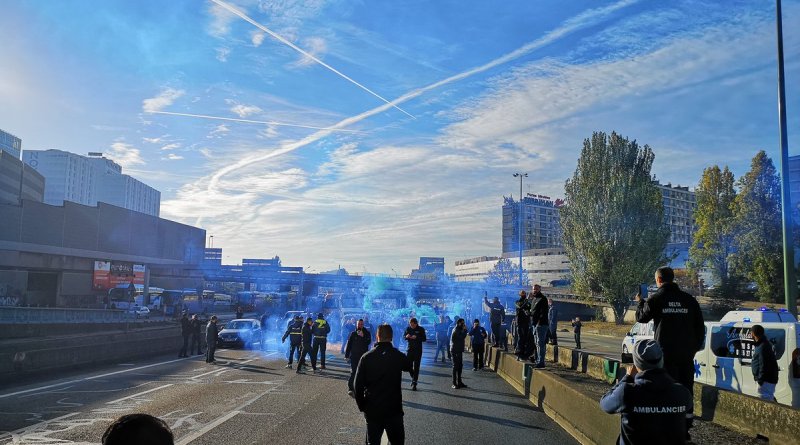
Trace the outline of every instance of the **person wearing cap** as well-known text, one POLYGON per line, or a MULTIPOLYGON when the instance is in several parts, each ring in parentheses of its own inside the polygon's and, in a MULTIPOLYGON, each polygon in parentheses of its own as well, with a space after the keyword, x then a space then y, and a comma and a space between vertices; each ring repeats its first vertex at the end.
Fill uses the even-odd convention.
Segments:
POLYGON ((600 407, 609 414, 621 413, 621 431, 617 443, 621 445, 652 444, 687 444, 687 431, 686 414, 693 411, 693 401, 691 393, 682 385, 674 380, 664 369, 664 357, 661 347, 654 339, 639 340, 633 347, 633 357, 634 365, 628 367, 626 375, 606 394, 600 399, 600 407))
POLYGON ((206 344, 207 342, 206 361, 208 363, 215 363, 216 361, 214 355, 216 347, 218 336, 218 331, 217 318, 214 314, 210 319, 210 320, 206 327, 206 344))
POLYGON ((285 368, 291 369, 292 367, 294 354, 299 354, 302 347, 302 333, 303 325, 302 318, 298 315, 296 315, 282 337, 282 343, 286 342, 287 336, 290 340, 290 343, 288 353, 288 362, 285 368))
POLYGON ((412 379, 411 388, 413 391, 417 391, 417 385, 420 369, 423 350, 423 344, 427 341, 425 329, 419 325, 417 319, 413 317, 409 320, 409 324, 405 331, 404 337, 408 344, 406 355, 412 363, 412 370, 411 375, 412 379))
POLYGON ((317 357, 319 353, 319 359, 321 364, 320 369, 325 370, 326 357, 327 337, 331 330, 330 325, 324 318, 324 313, 319 313, 317 318, 314 322, 312 330, 313 336, 313 346, 311 359, 312 363, 312 368, 316 368, 317 357))

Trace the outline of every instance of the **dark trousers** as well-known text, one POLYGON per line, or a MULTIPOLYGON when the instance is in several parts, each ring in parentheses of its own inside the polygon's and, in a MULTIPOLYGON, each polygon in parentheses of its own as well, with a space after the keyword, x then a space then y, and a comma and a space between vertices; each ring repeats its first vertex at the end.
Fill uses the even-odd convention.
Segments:
POLYGON ((367 420, 366 445, 380 445, 384 430, 386 432, 388 440, 391 445, 403 445, 405 438, 403 416, 402 414, 392 418, 384 420, 367 420))
POLYGON ((317 357, 319 353, 319 357, 322 369, 325 367, 326 353, 327 340, 325 339, 314 338, 311 360, 313 368, 316 368, 317 357))
POLYGON ((435 363, 438 359, 440 351, 442 355, 442 361, 444 364, 446 358, 449 354, 448 350, 449 342, 445 340, 440 340, 442 341, 437 340, 437 347, 434 359, 435 363))
POLYGON ((290 344, 289 349, 288 360, 288 364, 292 365, 293 361, 293 357, 296 353, 298 355, 298 359, 299 361, 299 356, 301 349, 301 345, 296 345, 290 344))
POLYGON ((298 373, 301 366, 305 365, 305 360, 307 355, 309 356, 312 363, 312 368, 316 370, 316 362, 315 358, 312 354, 312 349, 311 345, 302 345, 300 349, 300 356, 298 364, 298 373))
POLYGON ((463 359, 462 352, 452 352, 453 374, 452 372, 453 378, 453 385, 457 385, 462 383, 463 359))
MULTIPOLYGON (((685 359, 677 359, 667 360, 666 355, 664 358, 664 368, 671 377, 689 390, 693 400, 694 367, 693 358, 685 359)), ((693 411, 686 413, 687 430, 693 426, 693 411)))
POLYGON ((185 334, 184 336, 183 334, 183 343, 179 353, 179 357, 183 357, 187 356, 187 351, 189 340, 189 334, 185 334))
POLYGON ((518 328, 517 337, 516 352, 519 358, 526 358, 530 356, 533 348, 532 336, 530 326, 526 325, 520 325, 518 328))
POLYGON ((215 353, 216 346, 215 342, 211 342, 207 345, 206 358, 206 362, 209 363, 213 362, 215 359, 214 355, 215 353))
POLYGON ((501 334, 501 323, 497 322, 499 323, 491 323, 492 340, 493 344, 493 345, 497 346, 500 344, 501 334))
POLYGON ((581 346, 581 342, 580 337, 581 339, 581 334, 579 331, 574 333, 574 337, 577 349, 582 349, 581 346))
POLYGON ((193 355, 198 355, 202 354, 202 350, 201 346, 200 335, 198 334, 191 334, 191 339, 190 344, 189 353, 193 355))
POLYGON ((348 387, 350 391, 354 391, 354 380, 357 369, 361 356, 352 356, 351 354, 350 361, 351 369, 351 373, 348 382, 348 387))
POLYGON ((479 345, 472 344, 473 360, 473 369, 483 369, 484 365, 484 354, 485 344, 477 344, 479 345))
POLYGON ((407 355, 408 359, 412 362, 412 368, 411 372, 412 382, 417 383, 420 370, 422 355, 422 349, 418 350, 411 350, 407 351, 407 355))
POLYGON ((557 336, 557 332, 555 328, 551 326, 552 327, 548 330, 547 337, 547 341, 552 344, 555 345, 559 344, 558 343, 557 336))

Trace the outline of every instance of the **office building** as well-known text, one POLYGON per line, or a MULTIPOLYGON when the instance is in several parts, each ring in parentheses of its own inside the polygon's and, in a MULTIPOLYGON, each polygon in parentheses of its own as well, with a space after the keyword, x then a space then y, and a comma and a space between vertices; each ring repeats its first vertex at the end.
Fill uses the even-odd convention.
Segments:
POLYGON ((656 182, 657 187, 661 190, 664 209, 664 219, 665 223, 670 229, 670 238, 667 244, 691 244, 695 226, 694 214, 697 204, 695 191, 690 191, 688 187, 674 186, 669 183, 665 185, 656 182))
POLYGON ((445 261, 443 257, 420 257, 419 262, 419 268, 411 270, 411 277, 425 279, 434 279, 445 274, 445 261))
POLYGON ((5 152, 15 158, 19 160, 21 155, 21 139, 4 131, 0 130, 0 151, 5 152))
POLYGON ((22 163, 20 159, 5 151, 0 151, 0 203, 11 204, 17 204, 23 199, 39 202, 43 201, 45 185, 45 178, 32 168, 22 163))
POLYGON ((112 160, 103 157, 101 153, 89 153, 88 157, 60 150, 51 150, 38 151, 26 150, 23 154, 23 161, 43 175, 46 180, 44 202, 53 205, 63 205, 64 201, 68 201, 91 206, 95 206, 101 202, 158 217, 160 210, 160 192, 129 176, 122 173, 122 167, 112 160))
POLYGON ((561 233, 559 219, 559 208, 564 202, 560 200, 553 200, 549 197, 540 195, 529 194, 522 199, 522 220, 521 225, 519 220, 520 208, 519 200, 514 202, 513 197, 504 197, 504 204, 502 208, 502 253, 519 252, 519 244, 521 240, 523 250, 550 248, 556 248, 561 246, 561 233), (522 237, 519 236, 520 225, 522 230, 522 237))
MULTIPOLYGON (((531 285, 538 284, 544 287, 552 286, 556 282, 569 281, 571 276, 570 263, 565 251, 561 248, 547 248, 523 251, 522 264, 531 285)), ((483 256, 456 261, 455 266, 455 281, 485 281, 498 262, 502 258, 491 256, 483 256)), ((502 259, 509 259, 513 271, 519 271, 519 257, 517 252, 503 253, 502 259)), ((518 272, 512 272, 510 278, 512 282, 517 282, 518 272)))

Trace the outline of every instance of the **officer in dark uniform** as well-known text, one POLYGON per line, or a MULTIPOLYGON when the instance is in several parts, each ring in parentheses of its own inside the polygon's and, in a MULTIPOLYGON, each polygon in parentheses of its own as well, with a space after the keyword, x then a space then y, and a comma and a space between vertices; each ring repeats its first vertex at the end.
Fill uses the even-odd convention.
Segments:
POLYGON ((313 347, 311 360, 312 362, 312 368, 316 369, 317 354, 320 354, 321 369, 326 369, 325 363, 326 355, 327 337, 331 330, 330 326, 324 318, 323 313, 319 313, 317 319, 314 321, 312 330, 313 334, 313 347))
POLYGON ((389 442, 396 445, 404 443, 405 437, 403 420, 402 397, 401 385, 403 372, 411 372, 411 362, 404 354, 392 346, 393 331, 390 325, 386 324, 378 326, 376 346, 362 356, 357 369, 354 384, 354 397, 360 411, 364 413, 367 425, 367 445, 380 445, 383 432, 386 431, 389 442))
MULTIPOLYGON (((668 267, 661 267, 655 273, 655 279, 658 289, 653 295, 644 298, 640 295, 635 296, 637 301, 636 319, 640 323, 654 322, 654 340, 658 342, 664 354, 664 368, 671 377, 686 387, 693 395, 694 371, 694 354, 703 348, 705 333, 703 316, 697 301, 693 296, 680 290, 679 286, 674 283, 674 270, 668 267)), ((687 429, 692 427, 693 415, 691 410, 686 413, 687 429)))
POLYGON ((630 366, 626 375, 600 401, 600 408, 609 413, 621 413, 621 432, 617 443, 625 445, 649 444, 687 444, 687 425, 684 415, 692 410, 693 400, 689 391, 669 375, 663 367, 665 358, 658 343, 654 340, 639 340, 634 346, 633 353, 634 366, 630 366))
POLYGON ((505 308, 499 301, 499 297, 494 297, 492 302, 489 302, 487 295, 484 295, 484 304, 490 309, 490 327, 491 329, 493 346, 496 347, 500 346, 501 332, 501 325, 505 319, 505 308))
POLYGON ((409 321, 409 325, 406 329, 404 335, 405 340, 408 342, 407 355, 412 364, 412 368, 411 375, 412 379, 411 388, 413 391, 417 391, 417 385, 420 369, 423 350, 423 344, 426 340, 426 333, 424 328, 419 325, 417 319, 412 317, 409 321))
POLYGON ((363 319, 359 319, 355 325, 356 329, 350 333, 346 340, 345 353, 345 358, 350 360, 351 368, 351 374, 348 383, 348 395, 354 396, 354 380, 358 364, 362 356, 369 350, 371 342, 371 335, 364 327, 364 323, 363 319))
POLYGON ((310 357, 312 364, 313 371, 316 371, 316 361, 312 353, 313 323, 312 317, 308 317, 302 327, 301 333, 302 341, 301 353, 296 372, 300 374, 302 367, 306 366, 305 362, 306 354, 310 357))
MULTIPOLYGON (((290 340, 290 344, 288 358, 288 363, 285 367, 290 369, 292 368, 293 358, 294 355, 301 350, 302 346, 303 334, 302 336, 303 325, 302 318, 298 315, 296 315, 293 320, 292 324, 290 324, 282 338, 282 342, 283 344, 288 336, 290 340)), ((299 361, 298 363, 298 369, 299 367, 299 361)))
POLYGON ((183 339, 183 343, 179 353, 179 357, 188 357, 187 351, 189 340, 191 334, 192 328, 188 315, 184 312, 181 318, 181 332, 183 339))
POLYGON ((530 318, 530 314, 531 306, 525 291, 521 290, 519 293, 520 298, 515 303, 515 314, 516 330, 517 336, 515 340, 516 353, 518 361, 528 357, 531 345, 530 318))

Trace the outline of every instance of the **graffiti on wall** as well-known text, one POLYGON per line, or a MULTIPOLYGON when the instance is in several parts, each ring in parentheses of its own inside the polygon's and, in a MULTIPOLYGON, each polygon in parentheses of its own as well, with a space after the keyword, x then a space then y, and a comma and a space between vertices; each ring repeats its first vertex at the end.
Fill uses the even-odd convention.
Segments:
POLYGON ((20 289, 15 288, 9 284, 4 284, 0 283, 0 306, 20 306, 23 300, 22 293, 20 289))

